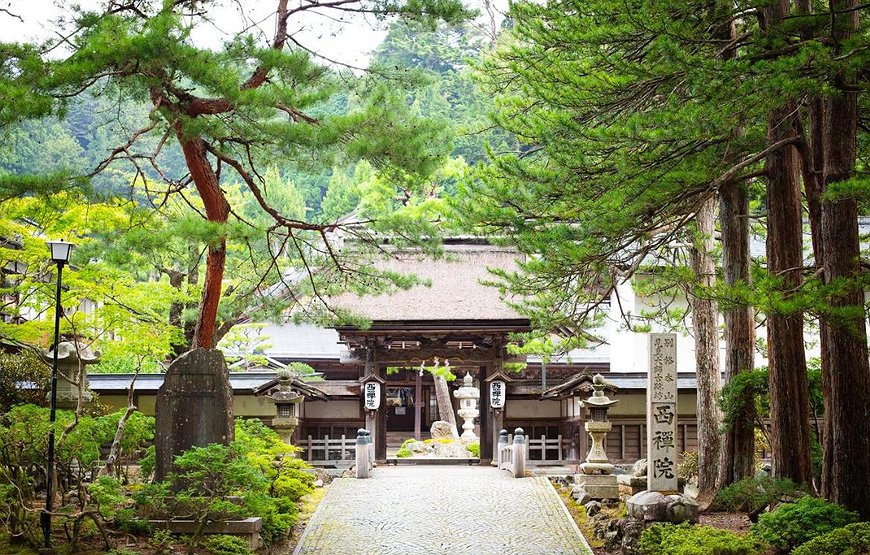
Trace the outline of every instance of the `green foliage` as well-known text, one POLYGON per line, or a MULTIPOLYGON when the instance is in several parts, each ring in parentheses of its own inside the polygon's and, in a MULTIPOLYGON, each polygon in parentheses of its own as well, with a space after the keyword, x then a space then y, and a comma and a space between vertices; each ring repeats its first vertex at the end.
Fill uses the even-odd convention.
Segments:
POLYGON ((840 506, 815 497, 806 496, 793 503, 787 503, 779 506, 775 511, 761 515, 758 522, 752 525, 750 532, 781 552, 786 553, 803 544, 819 536, 858 521, 858 515, 840 506))
POLYGON ((644 555, 761 555, 764 551, 764 545, 755 538, 748 536, 743 536, 729 531, 706 526, 699 526, 686 523, 676 525, 670 524, 658 523, 645 530, 640 537, 639 550, 644 555))
POLYGON ((15 354, 5 353, 0 354, 0 398, 0 413, 5 413, 14 405, 27 403, 44 404, 47 393, 50 387, 50 366, 38 358, 35 353, 26 350, 15 354), (23 384, 29 384, 25 388, 23 384))
POLYGON ((235 441, 228 446, 215 444, 190 449, 175 459, 176 470, 165 483, 145 485, 133 495, 141 514, 150 518, 166 518, 181 511, 191 516, 199 524, 190 545, 197 545, 208 522, 221 519, 257 516, 264 520, 261 535, 266 543, 270 544, 289 534, 298 517, 298 502, 302 496, 312 491, 314 475, 305 471, 307 464, 292 456, 298 449, 284 443, 276 433, 257 419, 236 420, 235 441), (171 495, 171 483, 182 485, 182 489, 171 495))
POLYGON ((215 534, 217 535, 209 535, 203 543, 203 547, 210 553, 217 555, 253 555, 247 543, 241 538, 236 536, 215 534))
POLYGON ((819 536, 801 545, 792 551, 792 555, 870 555, 870 522, 859 522, 845 526, 819 536))
POLYGON ((169 555, 174 547, 176 540, 170 531, 166 529, 160 529, 153 532, 148 539, 147 544, 159 555, 169 555))
POLYGON ((480 446, 479 442, 473 442, 466 446, 467 450, 471 453, 472 457, 479 458, 480 456, 480 446))
POLYGON ((719 490, 716 494, 713 505, 722 510, 755 513, 759 512, 768 506, 779 501, 807 494, 805 487, 796 484, 788 479, 777 479, 770 477, 754 478, 750 477, 731 484, 719 490))
POLYGON ((403 446, 397 450, 396 455, 397 458, 409 458, 413 456, 413 453, 407 447, 403 446))

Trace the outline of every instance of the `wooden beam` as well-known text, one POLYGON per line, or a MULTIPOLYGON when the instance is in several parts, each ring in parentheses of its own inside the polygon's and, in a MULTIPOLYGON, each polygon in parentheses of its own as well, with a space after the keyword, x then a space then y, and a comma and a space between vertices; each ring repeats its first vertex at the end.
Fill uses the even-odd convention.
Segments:
POLYGON ((425 361, 429 362, 437 357, 442 363, 448 359, 453 367, 462 364, 474 365, 491 364, 494 357, 494 349, 458 349, 446 348, 406 349, 377 349, 377 363, 393 366, 406 364, 416 366, 425 361))

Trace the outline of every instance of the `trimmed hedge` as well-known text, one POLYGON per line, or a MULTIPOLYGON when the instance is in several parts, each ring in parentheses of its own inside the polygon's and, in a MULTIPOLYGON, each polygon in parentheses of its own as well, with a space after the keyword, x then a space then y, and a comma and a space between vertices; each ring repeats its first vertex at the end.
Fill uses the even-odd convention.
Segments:
POLYGON ((870 521, 851 524, 817 537, 810 541, 801 545, 792 552, 793 555, 870 555, 870 521))
POLYGON ((858 515, 838 505, 830 503, 822 499, 808 496, 804 497, 793 503, 782 504, 772 512, 761 515, 758 522, 752 525, 751 533, 762 539, 781 552, 786 553, 815 538, 847 525, 858 521, 858 515))
POLYGON ((764 553, 765 545, 756 538, 750 535, 744 536, 729 531, 706 526, 700 526, 684 523, 679 525, 669 524, 655 524, 643 532, 638 545, 640 552, 644 555, 760 555, 764 553))

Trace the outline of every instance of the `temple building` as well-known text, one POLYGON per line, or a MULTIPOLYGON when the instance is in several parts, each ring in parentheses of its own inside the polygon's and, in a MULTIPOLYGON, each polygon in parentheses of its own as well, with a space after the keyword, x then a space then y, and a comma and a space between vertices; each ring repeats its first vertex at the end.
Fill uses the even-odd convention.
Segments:
MULTIPOLYGON (((267 397, 277 383, 275 370, 293 362, 303 362, 317 370, 318 380, 304 383, 318 393, 303 390, 293 442, 303 449, 302 457, 319 464, 349 464, 357 428, 371 429, 377 457, 383 460, 407 438, 428 438, 429 427, 438 417, 432 367, 447 368, 456 376, 471 375, 480 391, 479 410, 474 431, 480 439, 481 460, 491 459, 499 430, 522 427, 529 438, 529 458, 540 463, 561 463, 582 460, 588 450, 588 438, 582 427, 587 417, 579 402, 590 393, 587 376, 600 373, 619 388, 615 395, 620 401, 608 414, 614 426, 604 442, 608 455, 613 462, 631 462, 645 455, 646 335, 620 330, 617 304, 601 332, 608 342, 589 350, 576 350, 543 364, 540 358, 513 356, 505 349, 513 334, 530 331, 530 322, 500 299, 498 289, 484 284, 494 278, 487 268, 514 269, 518 252, 480 242, 468 241, 445 245, 445 256, 434 261, 411 254, 388 262, 386 269, 417 275, 424 284, 387 295, 360 297, 348 294, 333 299, 337 305, 371 321, 368 327, 346 326, 329 329, 308 325, 268 324, 259 332, 270 339, 264 353, 272 368, 266 371, 231 372, 236 417, 259 417, 269 424, 275 416, 275 405, 267 397), (378 389, 380 402, 376 410, 365 409, 363 388, 378 389), (506 392, 501 408, 492 408, 490 390, 494 381, 506 392)), ((694 355, 690 336, 678 340, 679 450, 696 450, 694 355)), ((103 403, 125 405, 130 376, 90 374, 90 386, 103 403)), ((136 400, 141 411, 151 413, 162 375, 141 375, 136 382, 136 400)), ((645 302, 628 291, 619 291, 621 310, 638 311, 645 302)), ((457 379, 448 386, 454 390, 462 381, 457 379)))

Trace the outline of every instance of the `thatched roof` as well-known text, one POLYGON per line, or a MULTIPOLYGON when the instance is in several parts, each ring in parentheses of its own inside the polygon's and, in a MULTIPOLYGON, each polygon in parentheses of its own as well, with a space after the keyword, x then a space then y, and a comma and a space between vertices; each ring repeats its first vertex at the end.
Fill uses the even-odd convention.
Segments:
POLYGON ((345 294, 333 299, 335 305, 376 322, 387 321, 500 320, 516 320, 524 318, 500 300, 498 289, 481 283, 495 279, 487 268, 510 270, 516 269, 515 261, 521 256, 517 251, 488 245, 445 245, 446 257, 436 260, 424 258, 418 253, 403 253, 400 259, 389 260, 382 265, 383 269, 418 276, 421 280, 430 282, 432 286, 420 285, 390 294, 362 297, 352 294, 345 294))

